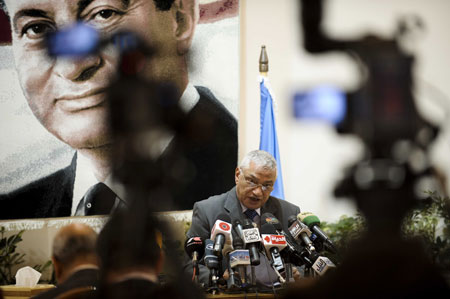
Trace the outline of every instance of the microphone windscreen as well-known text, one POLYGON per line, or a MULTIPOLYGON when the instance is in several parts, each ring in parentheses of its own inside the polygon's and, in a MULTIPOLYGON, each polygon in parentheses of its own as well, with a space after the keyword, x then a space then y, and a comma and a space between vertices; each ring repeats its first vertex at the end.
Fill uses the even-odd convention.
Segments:
POLYGON ((277 235, 277 233, 273 225, 269 223, 266 223, 261 225, 260 233, 263 234, 268 234, 277 235))
POLYGON ((192 237, 185 240, 185 250, 188 255, 189 255, 191 259, 193 257, 193 253, 196 252, 198 253, 198 259, 200 259, 204 254, 205 249, 204 242, 203 238, 199 237, 192 237))
POLYGON ((288 226, 290 227, 293 223, 297 221, 297 217, 294 215, 293 215, 289 217, 288 220, 288 226))
POLYGON ((307 212, 303 212, 303 213, 298 214, 297 218, 309 227, 316 224, 319 225, 320 223, 320 222, 319 218, 315 215, 311 213, 307 212))
POLYGON ((244 243, 242 239, 238 235, 233 233, 233 248, 236 249, 242 249, 244 247, 244 243))
POLYGON ((243 228, 245 229, 252 228, 254 227, 251 220, 249 219, 244 219, 243 222, 243 228))
POLYGON ((224 213, 221 213, 217 218, 217 220, 220 220, 231 224, 231 219, 229 215, 224 213))
POLYGON ((278 220, 273 214, 269 213, 263 213, 261 217, 261 225, 267 223, 274 225, 275 225, 280 222, 278 220))
POLYGON ((239 219, 235 219, 232 224, 233 224, 234 227, 237 227, 238 225, 242 225, 239 219))

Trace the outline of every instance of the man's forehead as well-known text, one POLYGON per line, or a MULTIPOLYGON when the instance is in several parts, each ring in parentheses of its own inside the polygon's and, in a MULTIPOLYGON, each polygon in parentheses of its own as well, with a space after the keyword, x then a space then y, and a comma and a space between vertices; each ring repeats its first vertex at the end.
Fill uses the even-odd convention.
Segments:
POLYGON ((276 169, 272 169, 268 167, 262 166, 259 165, 251 161, 248 167, 243 169, 244 173, 247 175, 255 177, 266 176, 272 176, 276 175, 276 169))

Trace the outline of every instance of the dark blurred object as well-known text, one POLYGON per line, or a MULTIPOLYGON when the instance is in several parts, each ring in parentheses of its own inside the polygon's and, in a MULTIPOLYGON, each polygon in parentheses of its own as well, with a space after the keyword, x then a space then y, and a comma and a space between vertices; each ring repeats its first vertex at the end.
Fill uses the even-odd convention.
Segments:
POLYGON ((294 298, 310 299, 327 298, 448 298, 449 292, 448 286, 442 278, 436 268, 424 254, 419 242, 399 240, 397 236, 373 233, 368 234, 349 245, 349 250, 340 266, 335 269, 335 271, 317 279, 303 279, 289 289, 283 298, 287 299, 294 298))
POLYGON ((369 34, 360 40, 338 40, 329 38, 323 34, 321 29, 323 1, 302 0, 302 21, 305 49, 312 53, 321 53, 329 51, 342 51, 357 57, 365 80, 357 90, 347 94, 347 110, 345 118, 337 126, 338 133, 354 134, 361 138, 365 148, 364 158, 349 169, 344 179, 335 191, 337 197, 350 196, 355 198, 359 207, 367 217, 369 227, 376 226, 399 227, 402 218, 409 209, 415 205, 419 197, 414 188, 424 177, 428 177, 432 172, 426 150, 438 133, 438 129, 426 121, 418 114, 412 93, 413 85, 412 69, 415 58, 401 50, 398 41, 402 34, 406 34, 404 22, 399 25, 403 28, 393 39, 383 39, 369 34), (424 157, 419 163, 417 156, 424 157))
POLYGON ((49 31, 46 35, 45 41, 48 55, 52 57, 82 57, 96 54, 104 48, 108 46, 112 45, 121 53, 131 53, 138 49, 140 53, 147 55, 152 52, 138 35, 131 32, 123 31, 118 31, 106 37, 101 35, 99 31, 83 22, 78 22, 74 24, 56 31, 49 31))
MULTIPOLYGON (((368 229, 349 248, 345 253, 341 265, 332 273, 317 280, 305 280, 287 292, 285 298, 294 298, 301 294, 301 298, 401 298, 448 297, 450 293, 449 286, 436 266, 429 259, 420 243, 413 241, 405 241, 401 235, 401 223, 407 212, 422 200, 415 190, 422 179, 432 174, 427 151, 438 132, 436 128, 421 118, 417 111, 412 93, 413 84, 412 69, 414 57, 404 52, 399 46, 398 39, 402 37, 398 35, 389 40, 369 35, 359 40, 335 40, 324 35, 321 29, 324 0, 301 0, 301 14, 305 49, 312 53, 321 53, 329 51, 342 51, 356 56, 366 79, 356 91, 347 94, 347 116, 337 127, 339 133, 356 135, 361 138, 365 148, 365 156, 349 169, 344 179, 335 190, 336 196, 344 196, 354 198, 358 207, 366 217, 368 229)), ((405 33, 403 23, 397 33, 401 34, 405 33)))
POLYGON ((12 39, 11 34, 10 24, 9 19, 5 12, 1 9, 0 10, 0 45, 3 44, 11 44, 12 39))
POLYGON ((322 121, 336 125, 340 124, 345 118, 347 111, 347 107, 346 96, 344 92, 338 88, 333 86, 318 86, 310 90, 295 93, 293 101, 293 105, 294 117, 299 119, 306 120, 322 121))
POLYGON ((175 239, 169 224, 165 221, 157 218, 151 210, 145 207, 147 201, 133 201, 128 209, 114 213, 99 235, 97 248, 101 265, 101 280, 99 292, 99 298, 202 298, 202 293, 189 280, 182 272, 179 266, 181 262, 176 252, 177 248, 169 241, 175 239), (158 279, 158 275, 162 269, 164 262, 169 272, 166 281, 162 284, 158 279))

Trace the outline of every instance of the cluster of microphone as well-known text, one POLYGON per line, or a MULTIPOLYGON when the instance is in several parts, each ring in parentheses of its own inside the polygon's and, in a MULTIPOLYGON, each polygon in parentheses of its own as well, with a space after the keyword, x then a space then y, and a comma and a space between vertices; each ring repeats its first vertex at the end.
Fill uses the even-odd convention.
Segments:
POLYGON ((192 237, 187 239, 185 243, 185 250, 192 260, 193 268, 193 280, 198 282, 199 269, 198 265, 201 259, 209 271, 209 283, 205 287, 211 290, 219 290, 219 284, 223 283, 222 277, 224 273, 222 263, 227 262, 228 278, 225 283, 228 291, 240 291, 249 289, 256 286, 255 267, 261 263, 262 254, 266 257, 278 278, 274 285, 280 286, 293 280, 292 266, 305 266, 305 274, 321 276, 335 267, 332 261, 326 257, 320 255, 316 247, 323 248, 336 254, 336 248, 328 237, 320 228, 320 221, 317 216, 307 212, 292 216, 288 220, 289 228, 287 232, 284 231, 280 222, 274 215, 267 213, 261 214, 261 228, 259 229, 248 219, 231 221, 230 217, 226 214, 219 215, 211 231, 210 238, 205 240, 200 237, 192 237))

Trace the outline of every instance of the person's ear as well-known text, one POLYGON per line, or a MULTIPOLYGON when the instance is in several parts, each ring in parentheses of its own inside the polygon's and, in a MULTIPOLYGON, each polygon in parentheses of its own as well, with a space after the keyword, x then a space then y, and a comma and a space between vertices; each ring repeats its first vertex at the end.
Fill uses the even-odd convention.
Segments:
POLYGON ((62 268, 60 263, 56 260, 54 256, 52 256, 51 259, 53 264, 55 275, 56 281, 59 282, 60 282, 62 275, 62 268))
POLYGON ((198 0, 175 0, 172 6, 172 12, 176 25, 174 29, 174 35, 177 42, 177 53, 180 55, 187 53, 191 45, 192 40, 197 22, 199 17, 198 0))
POLYGON ((235 172, 235 181, 236 185, 238 184, 240 173, 240 168, 238 167, 236 167, 235 172))
POLYGON ((160 250, 160 256, 156 263, 155 267, 156 273, 157 275, 162 272, 164 266, 165 256, 164 251, 162 250, 160 250))

